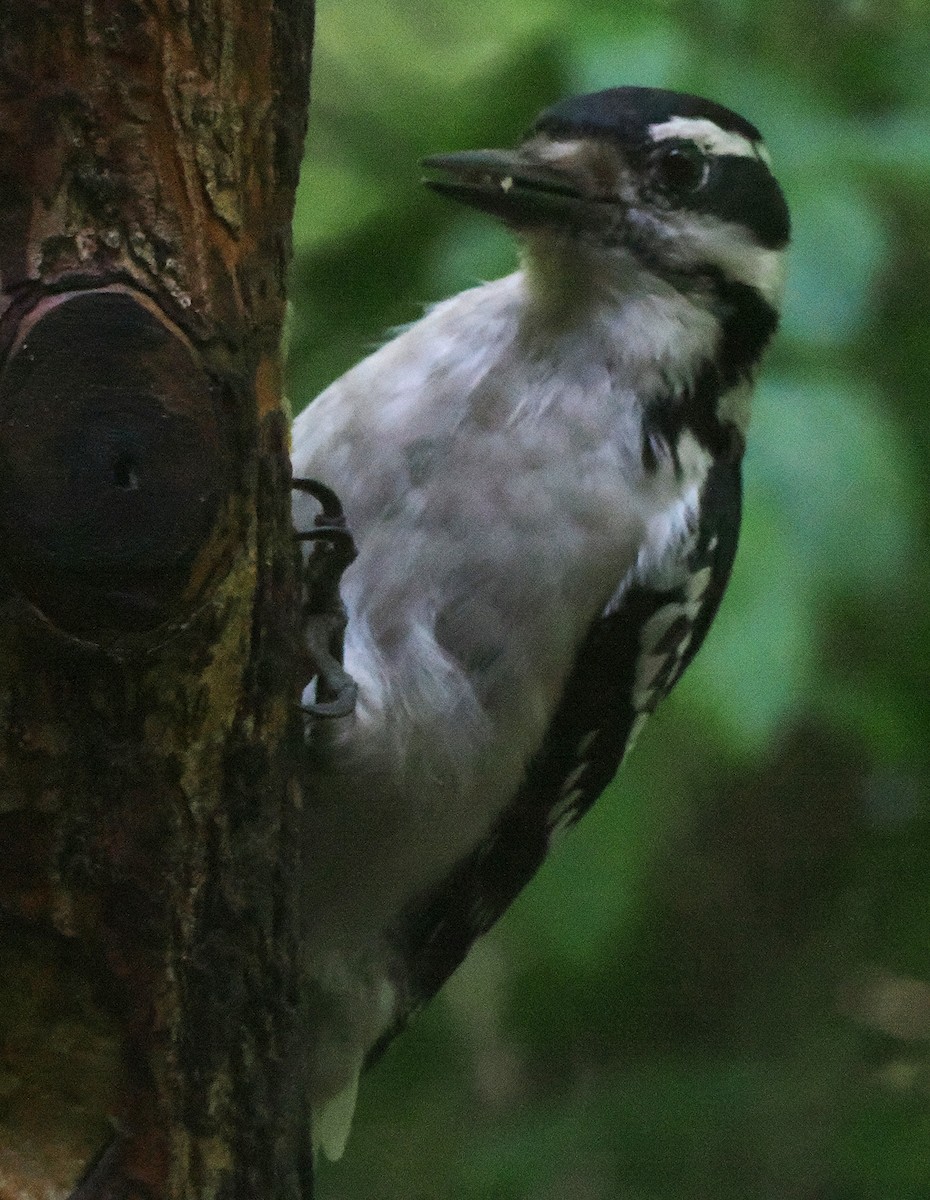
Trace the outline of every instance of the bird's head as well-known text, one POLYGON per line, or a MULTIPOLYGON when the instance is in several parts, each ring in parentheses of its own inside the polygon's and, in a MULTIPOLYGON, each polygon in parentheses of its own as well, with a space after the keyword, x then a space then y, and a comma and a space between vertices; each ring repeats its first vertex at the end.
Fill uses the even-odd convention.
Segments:
POLYGON ((789 213, 758 130, 745 119, 717 103, 686 94, 642 87, 620 87, 565 100, 544 111, 516 149, 467 151, 432 156, 423 163, 431 174, 425 182, 433 190, 496 216, 516 232, 526 245, 530 267, 551 280, 552 272, 595 272, 609 288, 612 274, 621 288, 634 284, 630 273, 652 276, 681 291, 715 290, 715 284, 749 286, 774 310, 779 306, 784 278, 784 254, 789 238, 789 213))

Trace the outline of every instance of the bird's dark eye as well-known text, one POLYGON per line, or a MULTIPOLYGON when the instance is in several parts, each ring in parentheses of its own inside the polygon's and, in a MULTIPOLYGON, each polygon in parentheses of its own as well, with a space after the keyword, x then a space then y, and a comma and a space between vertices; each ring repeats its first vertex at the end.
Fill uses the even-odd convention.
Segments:
POLYGON ((696 146, 687 144, 676 144, 661 148, 654 153, 651 162, 651 170, 654 183, 664 191, 672 193, 681 194, 695 191, 702 187, 706 181, 709 169, 709 163, 706 157, 696 146))

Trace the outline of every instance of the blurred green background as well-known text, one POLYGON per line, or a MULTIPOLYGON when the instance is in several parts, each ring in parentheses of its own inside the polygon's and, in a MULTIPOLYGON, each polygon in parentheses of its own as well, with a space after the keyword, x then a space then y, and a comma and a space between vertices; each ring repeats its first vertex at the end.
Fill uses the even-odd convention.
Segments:
POLYGON ((642 737, 619 779, 446 990, 366 1079, 346 1160, 321 1172, 322 1200, 928 1200, 930 1196, 930 525, 930 12, 923 0, 614 2, 571 0, 320 0, 308 157, 297 209, 289 390, 296 409, 428 302, 514 268, 512 243, 492 222, 444 203, 419 187, 418 159, 432 151, 513 143, 541 108, 564 95, 627 82, 705 93, 760 125, 793 209, 796 236, 783 327, 759 390, 746 468, 746 518, 733 584, 701 656, 642 737))

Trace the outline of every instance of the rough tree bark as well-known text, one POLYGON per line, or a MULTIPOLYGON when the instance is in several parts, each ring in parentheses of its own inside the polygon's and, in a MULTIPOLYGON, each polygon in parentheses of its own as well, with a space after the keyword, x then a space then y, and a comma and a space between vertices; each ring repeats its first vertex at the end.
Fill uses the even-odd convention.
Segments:
POLYGON ((0 1199, 19 1200, 79 1196, 283 1200, 310 1196, 309 1123, 300 1080, 300 869, 295 557, 290 525, 286 419, 281 406, 279 349, 293 197, 304 138, 313 0, 3 0, 0 10, 0 1077, 0 1199))

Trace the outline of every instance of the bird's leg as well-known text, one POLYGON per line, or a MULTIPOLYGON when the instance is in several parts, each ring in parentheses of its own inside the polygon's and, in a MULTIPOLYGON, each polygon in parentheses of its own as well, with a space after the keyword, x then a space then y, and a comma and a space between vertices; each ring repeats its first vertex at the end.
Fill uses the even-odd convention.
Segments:
POLYGON ((301 706, 303 712, 316 717, 339 717, 348 715, 354 710, 358 686, 342 666, 343 646, 346 618, 339 591, 342 574, 355 557, 356 551, 339 499, 331 489, 316 480, 294 478, 292 488, 310 494, 322 506, 312 528, 295 534, 298 541, 315 543, 303 563, 302 600, 302 622, 307 650, 316 684, 316 701, 301 706))

